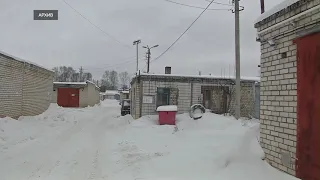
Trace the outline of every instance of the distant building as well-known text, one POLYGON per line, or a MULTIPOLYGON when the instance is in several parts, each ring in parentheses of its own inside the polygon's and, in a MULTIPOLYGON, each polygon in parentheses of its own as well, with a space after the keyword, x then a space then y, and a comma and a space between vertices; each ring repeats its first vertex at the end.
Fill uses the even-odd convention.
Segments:
MULTIPOLYGON (((131 97, 131 113, 134 118, 138 118, 145 115, 157 114, 156 110, 158 106, 165 105, 178 105, 178 113, 182 113, 189 112, 191 105, 196 104, 202 104, 213 112, 219 114, 228 113, 235 114, 235 78, 229 78, 210 76, 197 75, 193 76, 187 75, 161 74, 140 74, 133 78, 130 91, 131 97)), ((241 116, 246 117, 255 117, 255 86, 260 77, 248 78, 243 77, 241 81, 241 116)), ((166 72, 169 73, 172 71, 167 68, 166 72)))
POLYGON ((260 141, 262 147, 266 155, 266 160, 274 167, 304 180, 320 180, 320 160, 319 156, 320 148, 320 62, 320 0, 287 0, 261 15, 255 23, 255 28, 257 28, 258 35, 257 39, 260 43, 261 47, 261 80, 260 141))
POLYGON ((97 85, 90 81, 85 81, 87 82, 54 82, 52 103, 56 103, 60 106, 65 107, 82 107, 93 106, 99 103, 100 101, 100 91, 98 86, 97 88, 97 85))
POLYGON ((127 99, 131 98, 130 97, 130 91, 127 91, 124 90, 120 91, 120 100, 127 99))
POLYGON ((13 56, 0 51, 0 117, 9 116, 7 117, 17 118, 21 116, 32 116, 40 114, 47 110, 50 104, 52 92, 54 72, 48 69, 42 67, 33 63, 13 56))
POLYGON ((106 91, 103 95, 103 99, 111 99, 120 100, 120 92, 119 94, 118 90, 106 90, 106 91))

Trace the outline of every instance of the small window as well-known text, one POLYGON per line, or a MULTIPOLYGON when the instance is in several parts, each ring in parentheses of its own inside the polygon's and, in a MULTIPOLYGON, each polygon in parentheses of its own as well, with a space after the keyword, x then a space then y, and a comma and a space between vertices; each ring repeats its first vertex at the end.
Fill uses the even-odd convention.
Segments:
POLYGON ((169 105, 170 103, 170 89, 168 88, 157 88, 157 101, 156 103, 157 107, 164 105, 169 105))

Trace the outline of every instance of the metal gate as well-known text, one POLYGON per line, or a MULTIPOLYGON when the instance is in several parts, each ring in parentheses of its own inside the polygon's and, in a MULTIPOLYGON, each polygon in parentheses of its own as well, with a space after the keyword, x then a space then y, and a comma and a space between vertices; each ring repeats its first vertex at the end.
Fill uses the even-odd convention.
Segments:
POLYGON ((317 33, 300 38, 295 41, 297 45, 297 88, 298 92, 297 121, 297 149, 296 172, 297 176, 303 180, 320 180, 320 33, 317 33))
POLYGON ((65 107, 79 107, 79 89, 73 88, 58 88, 57 100, 57 104, 60 106, 65 107))

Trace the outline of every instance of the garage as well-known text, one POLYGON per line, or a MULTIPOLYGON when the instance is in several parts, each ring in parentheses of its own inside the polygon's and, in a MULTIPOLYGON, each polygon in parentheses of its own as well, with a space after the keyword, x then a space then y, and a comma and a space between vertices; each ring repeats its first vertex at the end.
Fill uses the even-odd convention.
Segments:
POLYGON ((52 103, 57 103, 59 106, 64 107, 84 107, 93 106, 99 103, 100 101, 100 95, 99 97, 100 90, 98 86, 94 83, 90 81, 85 81, 87 82, 54 82, 52 103))

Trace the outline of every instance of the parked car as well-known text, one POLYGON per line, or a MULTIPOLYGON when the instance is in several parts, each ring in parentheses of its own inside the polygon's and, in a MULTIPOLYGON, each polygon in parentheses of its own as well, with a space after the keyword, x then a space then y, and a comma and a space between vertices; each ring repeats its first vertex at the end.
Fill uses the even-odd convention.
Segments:
POLYGON ((123 99, 121 103, 121 116, 126 116, 124 115, 130 114, 130 110, 131 102, 129 99, 123 99))

